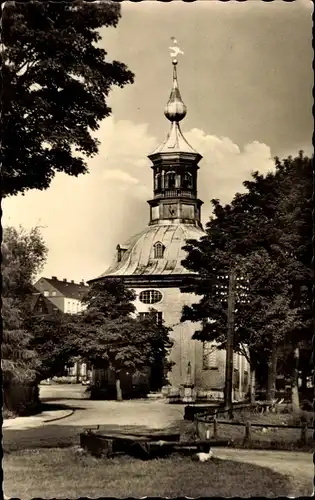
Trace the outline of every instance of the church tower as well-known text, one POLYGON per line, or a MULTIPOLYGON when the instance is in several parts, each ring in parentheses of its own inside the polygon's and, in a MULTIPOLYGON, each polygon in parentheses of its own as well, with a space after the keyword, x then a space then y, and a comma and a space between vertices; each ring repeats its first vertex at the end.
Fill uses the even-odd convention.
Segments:
MULTIPOLYGON (((164 112, 170 123, 170 130, 164 142, 149 155, 153 176, 153 198, 148 201, 150 208, 149 224, 141 231, 122 244, 117 244, 115 258, 110 268, 90 282, 115 278, 121 278, 127 286, 136 292, 135 306, 140 317, 145 317, 152 307, 157 311, 157 319, 170 327, 173 344, 170 355, 173 366, 168 375, 169 384, 165 389, 169 396, 180 397, 187 382, 187 374, 189 370, 189 379, 198 397, 223 397, 225 373, 225 355, 223 350, 219 350, 212 344, 194 340, 193 336, 198 325, 189 321, 181 322, 183 305, 190 305, 199 301, 197 296, 187 293, 182 293, 180 289, 187 277, 193 274, 181 265, 187 254, 183 248, 189 239, 199 239, 205 234, 202 227, 200 215, 202 201, 198 199, 197 184, 198 165, 202 157, 187 141, 181 132, 180 123, 186 115, 187 109, 180 94, 177 73, 177 61, 173 60, 173 79, 171 93, 164 112)), ((245 360, 238 368, 242 374, 238 382, 239 395, 244 392, 246 384, 243 374, 247 368, 245 360)))
POLYGON ((179 88, 177 74, 177 61, 173 59, 173 84, 169 100, 164 111, 165 116, 171 123, 171 127, 166 139, 149 157, 152 163, 154 194, 154 198, 148 202, 150 206, 150 225, 162 224, 168 221, 172 223, 194 224, 202 228, 200 220, 200 208, 203 202, 197 198, 197 180, 198 164, 202 156, 191 147, 183 136, 180 127, 180 122, 186 115, 187 109, 182 100, 179 88))

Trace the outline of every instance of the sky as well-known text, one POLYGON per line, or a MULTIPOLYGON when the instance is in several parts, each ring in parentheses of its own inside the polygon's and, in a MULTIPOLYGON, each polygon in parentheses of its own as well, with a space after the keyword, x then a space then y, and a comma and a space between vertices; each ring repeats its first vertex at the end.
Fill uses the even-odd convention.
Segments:
POLYGON ((103 28, 101 46, 106 49, 109 59, 123 61, 135 74, 135 83, 122 89, 114 88, 108 98, 113 114, 103 121, 95 136, 101 141, 98 155, 88 162, 89 174, 74 178, 58 173, 47 191, 31 191, 2 201, 3 225, 40 226, 49 251, 42 275, 76 280, 87 280, 101 275, 111 263, 117 246, 142 229, 149 221, 149 208, 146 201, 152 197, 152 171, 147 156, 165 139, 170 125, 163 113, 171 89, 172 67, 169 53, 170 37, 175 36, 183 52, 178 65, 179 87, 188 112, 181 125, 183 133, 190 144, 204 156, 200 163, 198 195, 204 202, 202 219, 205 224, 211 213, 211 198, 218 198, 224 203, 229 203, 237 191, 245 191, 241 183, 257 170, 264 174, 274 168, 274 155, 283 158, 302 149, 310 155, 312 151, 313 118, 312 113, 313 60, 312 39, 312 2, 300 0, 290 3, 279 0, 270 3, 254 0, 244 2, 205 0, 189 3, 178 0, 168 3, 149 0, 138 3, 122 2, 122 17, 117 28, 103 28))

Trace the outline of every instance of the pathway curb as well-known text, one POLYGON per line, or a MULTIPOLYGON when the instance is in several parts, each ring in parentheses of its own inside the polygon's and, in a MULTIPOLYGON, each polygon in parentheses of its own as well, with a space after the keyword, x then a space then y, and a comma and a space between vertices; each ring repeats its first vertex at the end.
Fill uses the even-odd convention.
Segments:
POLYGON ((43 423, 47 423, 56 421, 64 419, 69 417, 73 415, 75 410, 74 409, 70 409, 66 414, 56 417, 48 418, 44 420, 43 419, 43 423))
POLYGON ((39 415, 27 417, 21 417, 23 419, 22 422, 18 420, 20 417, 14 419, 8 419, 8 422, 2 421, 2 429, 10 429, 14 430, 21 429, 30 424, 31 427, 39 427, 45 424, 52 422, 61 420, 72 416, 75 410, 70 408, 66 410, 59 410, 59 415, 56 415, 57 412, 53 412, 56 414, 51 416, 47 415, 43 415, 37 414, 39 415), (63 412, 60 416, 61 411, 63 412), (33 421, 32 417, 34 417, 33 421))

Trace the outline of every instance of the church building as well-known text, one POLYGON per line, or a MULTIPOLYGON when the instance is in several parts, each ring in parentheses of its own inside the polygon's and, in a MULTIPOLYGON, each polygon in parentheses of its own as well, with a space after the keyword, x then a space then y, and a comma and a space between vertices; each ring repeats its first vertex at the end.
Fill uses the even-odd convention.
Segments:
MULTIPOLYGON (((170 335, 174 342, 169 359, 175 363, 168 375, 169 385, 162 391, 170 396, 181 395, 188 376, 189 381, 194 387, 195 396, 212 398, 223 397, 225 374, 225 351, 216 349, 215 344, 191 340, 197 325, 190 322, 180 322, 183 306, 192 304, 198 300, 197 295, 181 293, 180 288, 184 278, 191 273, 181 264, 186 254, 183 248, 187 239, 198 239, 204 235, 201 219, 201 207, 203 202, 198 198, 197 187, 199 164, 202 157, 186 140, 181 131, 180 123, 185 117, 187 110, 179 90, 177 74, 177 61, 173 59, 173 80, 171 94, 164 111, 165 116, 170 123, 170 130, 165 141, 148 156, 153 174, 153 196, 149 202, 149 224, 140 232, 123 244, 117 244, 115 260, 111 267, 98 278, 90 281, 103 280, 110 278, 123 278, 125 284, 136 292, 137 297, 135 303, 137 311, 140 315, 146 315, 151 307, 158 311, 158 319, 172 328, 170 335)), ((234 398, 242 398, 248 389, 249 365, 244 357, 234 353, 234 398)))

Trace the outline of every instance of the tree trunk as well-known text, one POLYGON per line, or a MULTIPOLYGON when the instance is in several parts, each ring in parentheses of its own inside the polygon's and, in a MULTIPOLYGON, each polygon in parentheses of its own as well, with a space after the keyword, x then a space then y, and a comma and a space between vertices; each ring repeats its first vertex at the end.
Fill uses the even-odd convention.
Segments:
POLYGON ((117 401, 122 401, 122 392, 121 387, 119 371, 118 374, 116 371, 116 382, 115 380, 116 388, 116 397, 117 401))
POLYGON ((308 370, 306 366, 306 369, 303 363, 302 364, 301 368, 302 370, 301 377, 301 381, 300 394, 302 398, 303 399, 307 399, 307 382, 308 370))
POLYGON ((299 347, 296 347, 293 352, 294 357, 293 366, 292 380, 291 387, 291 398, 292 406, 293 410, 298 411, 300 410, 299 394, 298 387, 298 377, 299 355, 299 347))
POLYGON ((268 361, 268 371, 267 392, 266 397, 267 401, 271 401, 275 399, 276 386, 277 364, 277 349, 276 345, 272 345, 272 351, 268 361))
POLYGON ((301 380, 302 378, 301 388, 301 392, 303 396, 306 392, 307 388, 307 373, 304 371, 302 371, 301 380))
POLYGON ((255 369, 251 369, 250 374, 250 384, 249 389, 250 399, 250 403, 253 404, 255 403, 255 399, 256 381, 256 373, 255 369))
POLYGON ((235 304, 235 275, 233 271, 231 271, 229 279, 228 304, 227 319, 227 332, 226 355, 225 385, 224 394, 224 408, 229 411, 230 417, 234 416, 232 415, 232 402, 233 380, 233 357, 234 335, 234 326, 235 304))
POLYGON ((79 361, 77 359, 76 364, 76 383, 79 384, 80 382, 80 371, 81 365, 79 361))

